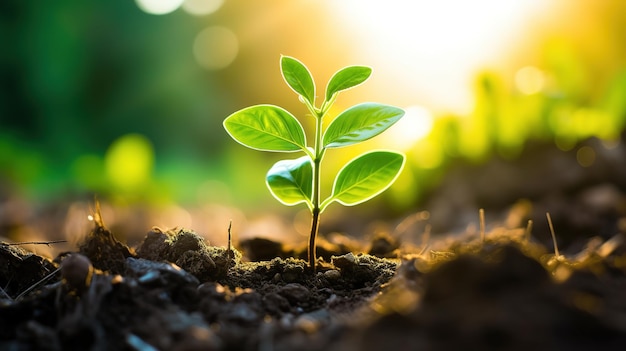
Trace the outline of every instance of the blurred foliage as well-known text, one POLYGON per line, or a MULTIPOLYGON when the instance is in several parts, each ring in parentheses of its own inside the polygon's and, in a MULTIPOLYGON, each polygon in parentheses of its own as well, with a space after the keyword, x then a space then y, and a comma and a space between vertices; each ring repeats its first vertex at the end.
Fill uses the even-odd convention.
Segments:
MULTIPOLYGON (((219 82, 196 65, 189 53, 189 42, 179 38, 192 37, 203 26, 192 21, 183 13, 160 17, 150 16, 141 12, 133 2, 101 2, 88 4, 81 1, 63 1, 36 5, 12 0, 1 4, 3 48, 0 70, 3 82, 0 97, 0 154, 1 176, 30 195, 45 198, 53 198, 74 191, 101 192, 105 194, 124 192, 139 192, 151 187, 158 191, 170 171, 162 168, 178 167, 184 184, 188 168, 192 167, 196 182, 216 174, 208 164, 218 162, 222 151, 220 118, 230 112, 230 95, 218 87, 219 82), (149 163, 150 155, 140 148, 141 153, 119 158, 115 152, 127 154, 133 150, 115 150, 127 134, 145 135, 158 158, 154 174, 144 174, 144 185, 141 189, 120 188, 116 186, 124 176, 129 158, 136 158, 134 164, 149 163), (116 158, 123 163, 115 165, 110 164, 116 158), (180 165, 173 165, 171 159, 180 160, 180 165)), ((185 192, 174 191, 167 199, 185 192)))
MULTIPOLYGON (((342 55, 361 43, 346 44, 342 29, 320 30, 301 23, 301 15, 322 16, 325 9, 309 2, 302 11, 275 0, 260 4, 237 1, 225 2, 222 9, 211 15, 195 16, 181 10, 158 16, 145 13, 132 1, 90 2, 71 0, 33 3, 19 0, 4 0, 0 5, 0 183, 4 193, 14 193, 40 201, 97 194, 123 202, 184 203, 218 202, 250 207, 272 202, 261 185, 269 161, 228 141, 221 124, 224 117, 243 106, 275 100, 286 109, 305 112, 303 108, 290 102, 293 98, 276 78, 280 53, 302 57, 307 62, 318 62, 314 74, 330 72, 343 64, 366 64, 365 58, 342 55), (195 37, 209 25, 230 26, 239 38, 238 57, 225 69, 205 69, 215 62, 193 58, 211 50, 194 44, 195 37), (312 38, 309 44, 302 46, 303 38, 312 38)), ((476 73, 473 108, 467 113, 438 111, 430 112, 430 125, 404 125, 397 128, 415 128, 414 135, 423 134, 416 128, 427 128, 425 136, 404 142, 410 162, 398 181, 380 201, 387 201, 398 210, 414 206, 428 187, 435 185, 447 167, 460 158, 480 163, 494 155, 514 159, 531 139, 553 140, 564 150, 572 149, 580 139, 596 136, 609 141, 616 140, 626 124, 626 6, 619 0, 583 1, 557 9, 548 27, 538 26, 504 59, 505 64, 476 73)), ((364 99, 409 107, 408 101, 392 100, 412 93, 402 86, 402 93, 381 85, 364 99)), ((373 144, 368 144, 328 160, 328 171, 373 144)), ((349 98, 337 102, 337 110, 352 103, 349 98)), ((411 104, 422 104, 419 94, 413 94, 411 104)), ((382 76, 386 67, 374 67, 382 76)), ((340 25, 329 21, 327 27, 340 25)), ((276 161, 276 154, 266 158, 276 161)), ((236 48, 229 44, 231 55, 236 48)))

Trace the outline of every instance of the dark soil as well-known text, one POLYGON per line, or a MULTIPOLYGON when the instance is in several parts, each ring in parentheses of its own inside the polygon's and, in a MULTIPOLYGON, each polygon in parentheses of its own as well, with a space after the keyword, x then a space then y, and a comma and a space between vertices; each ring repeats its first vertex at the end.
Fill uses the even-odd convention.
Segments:
POLYGON ((257 262, 242 262, 239 251, 207 245, 201 237, 188 230, 163 231, 157 228, 150 231, 136 251, 119 242, 104 226, 97 224, 77 252, 62 254, 54 262, 7 244, 0 245, 0 258, 4 263, 0 275, 3 292, 0 322, 0 349, 99 350, 193 350, 256 350, 261 347, 286 348, 299 344, 310 349, 315 349, 331 340, 315 336, 343 331, 346 324, 339 322, 367 304, 393 276, 399 262, 368 255, 347 254, 333 257, 329 262, 319 259, 316 275, 312 273, 304 260, 291 258, 257 262), (20 294, 43 278, 47 279, 26 295, 20 294))
MULTIPOLYGON (((102 224, 97 224, 77 251, 61 255, 53 262, 8 244, 0 244, 0 283, 3 288, 0 309, 0 350, 429 350, 622 350, 626 342, 626 239, 620 234, 607 241, 592 239, 578 255, 556 257, 544 247, 529 240, 523 230, 500 230, 487 233, 485 240, 467 238, 441 242, 425 253, 404 254, 396 259, 349 253, 318 260, 317 272, 313 274, 303 259, 275 258, 268 261, 244 262, 239 251, 209 245, 192 231, 152 229, 136 251, 119 242, 102 224)), ((268 242, 247 243, 248 250, 265 250, 268 242)), ((392 256, 383 248, 395 245, 374 244, 380 256, 392 256)))

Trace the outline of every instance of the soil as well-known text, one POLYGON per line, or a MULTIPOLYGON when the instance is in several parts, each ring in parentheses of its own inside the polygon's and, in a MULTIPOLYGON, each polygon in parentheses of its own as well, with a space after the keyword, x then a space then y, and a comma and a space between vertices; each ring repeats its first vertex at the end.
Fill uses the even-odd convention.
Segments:
MULTIPOLYGON (((470 166, 451 171, 448 180, 429 198, 430 218, 418 213, 413 231, 383 232, 364 242, 339 236, 318 240, 316 273, 307 266, 306 247, 290 247, 265 238, 248 239, 229 248, 213 246, 190 229, 151 229, 137 246, 129 247, 106 228, 96 210, 93 228, 73 252, 65 252, 50 260, 12 244, 0 242, 0 350, 302 350, 535 350, 623 350, 626 343, 626 167, 626 141, 598 156, 597 164, 584 172, 550 170, 550 165, 575 162, 575 153, 551 153, 543 165, 533 157, 533 168, 518 162, 493 161, 489 173, 474 172, 470 166), (476 204, 488 204, 487 216, 501 220, 489 221, 484 232, 471 227, 448 236, 427 235, 432 232, 452 231, 477 213, 476 204), (551 210, 561 249, 556 256, 547 227, 537 221, 551 210), (518 198, 528 196, 511 207, 504 195, 518 198), (526 228, 528 217, 537 220, 532 230, 526 228), (481 181, 503 191, 477 186, 481 181), (471 186, 459 186, 461 177, 471 186)), ((561 169, 576 170, 574 164, 561 169)))
MULTIPOLYGON (((246 262, 238 250, 209 246, 202 237, 187 229, 163 230, 154 227, 135 250, 118 241, 99 221, 76 252, 65 253, 51 261, 8 244, 0 244, 0 283, 3 287, 0 310, 0 350, 380 350, 491 350, 621 350, 626 343, 626 241, 620 233, 606 241, 595 237, 575 256, 556 256, 527 236, 524 230, 496 230, 485 234, 485 239, 467 237, 444 241, 421 253, 385 252, 384 238, 376 238, 376 254, 398 258, 386 258, 368 254, 339 253, 318 260, 315 275, 303 259, 278 257, 268 261, 246 262)), ((268 243, 247 243, 248 250, 266 252, 268 243)), ((274 242, 274 251, 280 251, 281 245, 274 242)))

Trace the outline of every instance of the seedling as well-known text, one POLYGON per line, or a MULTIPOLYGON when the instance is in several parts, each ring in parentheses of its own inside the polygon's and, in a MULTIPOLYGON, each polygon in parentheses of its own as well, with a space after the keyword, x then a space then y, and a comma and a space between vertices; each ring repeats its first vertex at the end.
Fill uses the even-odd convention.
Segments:
POLYGON ((281 73, 288 86, 293 90, 315 119, 315 126, 313 146, 308 146, 304 129, 296 117, 283 108, 273 105, 257 105, 245 108, 230 115, 224 121, 224 128, 234 140, 247 147, 261 151, 280 152, 302 152, 306 155, 299 158, 277 161, 266 174, 266 183, 272 195, 283 204, 290 206, 305 203, 312 213, 312 220, 308 256, 310 268, 315 272, 315 242, 319 226, 320 214, 334 201, 347 206, 353 206, 371 199, 389 187, 401 172, 405 162, 405 156, 400 152, 377 150, 365 153, 349 161, 336 175, 331 194, 321 202, 320 187, 321 163, 327 149, 353 145, 375 137, 390 127, 405 114, 401 108, 371 102, 355 105, 342 112, 323 131, 323 121, 339 93, 363 83, 371 74, 371 68, 362 66, 350 66, 337 71, 329 81, 320 107, 316 106, 316 87, 310 71, 303 63, 292 57, 282 56, 280 60, 281 73))

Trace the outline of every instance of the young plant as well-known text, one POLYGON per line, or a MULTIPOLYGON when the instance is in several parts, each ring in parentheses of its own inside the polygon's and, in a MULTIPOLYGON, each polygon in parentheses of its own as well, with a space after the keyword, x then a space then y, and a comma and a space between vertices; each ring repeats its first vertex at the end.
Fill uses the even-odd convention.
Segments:
POLYGON ((323 120, 340 92, 359 85, 369 78, 372 68, 361 66, 350 66, 337 71, 328 82, 322 103, 317 108, 315 83, 307 67, 295 58, 282 56, 280 62, 281 73, 286 83, 306 106, 316 122, 312 147, 308 146, 304 129, 298 120, 289 111, 274 105, 258 105, 245 108, 230 115, 224 120, 224 127, 232 138, 243 145, 256 150, 276 152, 302 152, 306 155, 299 158, 277 161, 266 174, 266 183, 272 195, 283 204, 290 206, 305 203, 312 213, 312 219, 308 255, 310 268, 315 272, 315 242, 319 226, 320 214, 333 202, 338 202, 346 206, 351 206, 367 201, 387 189, 399 175, 405 163, 405 156, 399 152, 378 150, 365 153, 351 160, 336 175, 331 194, 321 202, 320 181, 321 163, 327 149, 348 146, 373 138, 390 127, 404 115, 404 111, 396 107, 375 103, 362 103, 351 107, 342 112, 323 130, 323 120))

